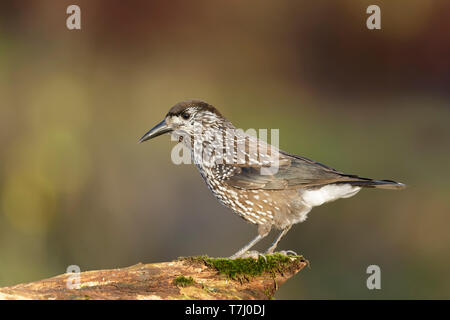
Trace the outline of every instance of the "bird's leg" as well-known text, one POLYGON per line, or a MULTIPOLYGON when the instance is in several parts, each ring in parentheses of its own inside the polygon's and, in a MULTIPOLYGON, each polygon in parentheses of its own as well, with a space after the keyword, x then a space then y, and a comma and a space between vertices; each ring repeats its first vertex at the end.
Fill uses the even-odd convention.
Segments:
MULTIPOLYGON (((245 246, 237 252, 228 258, 230 259, 234 259, 242 256, 247 253, 248 250, 269 234, 270 230, 270 226, 262 226, 260 225, 258 229, 258 235, 251 241, 245 246)), ((259 255, 260 254, 256 252, 255 254, 252 253, 252 257, 254 255, 259 255)))
POLYGON ((286 235, 286 233, 290 230, 291 226, 290 224, 289 226, 288 226, 282 230, 278 236, 272 244, 266 251, 265 253, 268 254, 272 254, 276 248, 279 242, 282 238, 282 237, 286 235))
POLYGON ((262 235, 258 234, 257 237, 256 237, 241 249, 230 257, 228 258, 233 259, 234 259, 239 257, 243 255, 252 247, 267 235, 268 234, 262 235))

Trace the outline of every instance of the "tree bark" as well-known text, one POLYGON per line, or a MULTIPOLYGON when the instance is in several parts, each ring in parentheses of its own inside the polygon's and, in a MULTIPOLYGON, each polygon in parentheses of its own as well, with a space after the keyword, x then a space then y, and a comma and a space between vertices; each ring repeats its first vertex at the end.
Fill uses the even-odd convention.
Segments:
POLYGON ((149 299, 209 299, 213 300, 234 299, 268 299, 272 298, 279 286, 302 269, 309 263, 300 256, 294 257, 284 257, 284 262, 276 265, 266 266, 263 258, 248 260, 253 258, 238 259, 242 265, 260 268, 256 269, 243 270, 240 265, 234 265, 235 260, 198 257, 181 258, 175 261, 149 264, 138 264, 126 268, 89 271, 77 274, 68 273, 47 279, 29 283, 0 288, 0 299, 30 299, 34 300, 73 299, 149 299), (79 274, 79 282, 75 281, 79 274))

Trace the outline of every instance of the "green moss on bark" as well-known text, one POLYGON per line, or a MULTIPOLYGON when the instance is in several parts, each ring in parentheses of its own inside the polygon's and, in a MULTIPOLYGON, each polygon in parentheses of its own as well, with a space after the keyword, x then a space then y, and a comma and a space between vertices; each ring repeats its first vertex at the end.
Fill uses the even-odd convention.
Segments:
POLYGON ((189 276, 190 277, 186 277, 182 275, 181 275, 177 277, 173 281, 175 285, 183 287, 189 286, 194 284, 195 282, 193 278, 189 276))
POLYGON ((257 259, 251 258, 238 258, 234 259, 224 258, 213 258, 206 256, 198 256, 194 257, 180 258, 182 260, 189 261, 193 263, 203 263, 209 267, 218 271, 219 273, 224 274, 229 278, 235 280, 242 280, 266 274, 270 274, 274 275, 277 271, 281 273, 287 268, 289 268, 297 263, 307 261, 301 256, 288 256, 278 253, 270 254, 264 255, 265 259, 261 256, 257 259))

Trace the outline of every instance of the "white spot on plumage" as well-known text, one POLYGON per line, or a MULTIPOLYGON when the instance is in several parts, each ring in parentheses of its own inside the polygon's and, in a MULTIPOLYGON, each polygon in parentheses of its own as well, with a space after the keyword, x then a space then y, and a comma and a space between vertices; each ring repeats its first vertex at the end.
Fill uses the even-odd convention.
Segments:
POLYGON ((243 205, 238 201, 236 201, 236 204, 240 207, 245 211, 246 211, 246 207, 243 205))

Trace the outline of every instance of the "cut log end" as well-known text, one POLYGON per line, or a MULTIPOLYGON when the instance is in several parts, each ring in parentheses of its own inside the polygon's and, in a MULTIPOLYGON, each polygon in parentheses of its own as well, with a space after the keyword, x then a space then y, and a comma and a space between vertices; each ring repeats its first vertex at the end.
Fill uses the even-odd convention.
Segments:
POLYGON ((80 299, 84 300, 105 299, 154 300, 189 299, 212 300, 237 299, 271 299, 282 283, 297 273, 309 263, 300 256, 285 256, 278 253, 255 259, 251 258, 239 259, 212 258, 205 256, 179 258, 177 261, 147 264, 138 264, 130 267, 117 269, 89 271, 78 274, 68 273, 47 279, 30 283, 0 288, 0 299, 65 300, 80 299))

